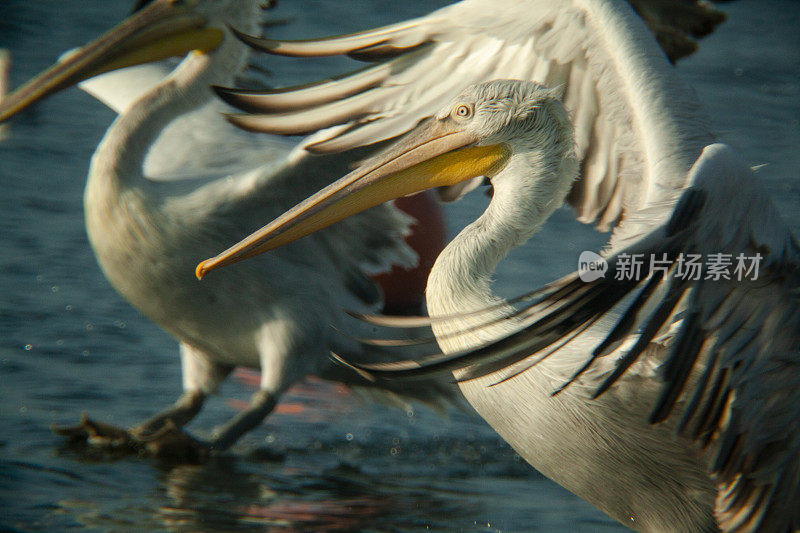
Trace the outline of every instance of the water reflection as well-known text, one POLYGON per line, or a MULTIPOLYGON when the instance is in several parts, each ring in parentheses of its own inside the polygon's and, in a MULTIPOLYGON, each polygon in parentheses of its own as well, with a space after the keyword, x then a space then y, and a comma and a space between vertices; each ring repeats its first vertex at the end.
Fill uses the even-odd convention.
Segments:
POLYGON ((342 466, 320 473, 282 465, 262 465, 260 474, 248 469, 253 463, 241 465, 234 461, 222 461, 200 467, 180 467, 167 473, 163 481, 170 504, 157 509, 157 516, 167 527, 236 529, 257 526, 267 528, 280 527, 282 531, 355 531, 372 528, 379 523, 395 523, 399 520, 406 522, 410 514, 428 511, 440 506, 440 502, 426 494, 389 487, 351 467, 342 466))
POLYGON ((289 466, 279 461, 268 463, 227 458, 217 460, 202 466, 184 466, 161 472, 158 491, 141 499, 95 499, 69 498, 58 502, 59 512, 71 514, 78 523, 86 527, 115 530, 131 526, 193 531, 258 529, 286 531, 350 531, 447 529, 462 516, 465 526, 472 522, 478 495, 457 491, 443 491, 420 480, 387 479, 383 474, 373 476, 346 464, 320 472, 289 466))

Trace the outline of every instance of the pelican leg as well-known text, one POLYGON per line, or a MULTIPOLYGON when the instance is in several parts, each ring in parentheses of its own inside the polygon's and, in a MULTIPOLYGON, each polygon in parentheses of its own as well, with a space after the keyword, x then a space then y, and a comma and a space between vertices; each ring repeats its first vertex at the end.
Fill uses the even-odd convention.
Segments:
POLYGON ((130 430, 133 435, 140 437, 153 434, 165 427, 168 422, 179 428, 187 424, 199 413, 207 397, 206 393, 201 390, 190 390, 184 392, 173 405, 145 422, 135 427, 130 430))
POLYGON ((210 450, 208 444, 192 437, 181 428, 187 424, 199 413, 208 395, 214 392, 232 370, 233 366, 217 362, 203 352, 185 343, 180 344, 184 392, 173 405, 146 422, 129 431, 135 441, 136 447, 148 455, 171 464, 196 464, 205 462, 208 458, 210 450))
POLYGON ((147 455, 171 464, 200 464, 208 459, 210 450, 208 444, 193 437, 181 428, 187 424, 200 412, 208 395, 213 393, 232 370, 233 366, 214 361, 212 357, 186 343, 181 343, 180 347, 184 392, 173 405, 149 420, 129 431, 135 448, 147 455))
POLYGON ((276 396, 267 390, 260 390, 251 397, 250 405, 224 425, 214 431, 214 435, 210 443, 212 450, 219 451, 223 451, 227 449, 232 445, 244 434, 258 426, 272 411, 276 404, 276 396))
POLYGON ((203 352, 182 341, 180 348, 184 392, 173 405, 142 424, 131 429, 131 433, 137 437, 144 437, 157 433, 169 424, 179 429, 186 425, 199 413, 207 396, 215 391, 219 385, 232 371, 233 366, 221 364, 214 361, 203 352))
POLYGON ((92 420, 85 413, 77 426, 62 426, 54 425, 50 428, 57 434, 68 437, 70 445, 88 446, 94 449, 123 454, 143 451, 147 454, 176 463, 198 463, 205 459, 201 443, 182 431, 181 427, 193 419, 201 409, 207 395, 201 390, 185 391, 173 405, 149 420, 128 430, 109 424, 92 420))
POLYGON ((222 381, 229 375, 233 367, 213 361, 208 355, 182 342, 180 348, 181 355, 184 393, 171 406, 145 422, 128 430, 93 420, 85 414, 77 426, 65 427, 53 425, 52 429, 55 433, 67 437, 69 445, 118 454, 137 453, 150 456, 175 464, 191 463, 195 464, 205 461, 208 456, 208 448, 206 444, 192 437, 182 430, 200 411, 208 395, 214 392, 222 381))
MULTIPOLYGON (((252 395, 249 406, 239 413, 225 424, 215 430, 209 445, 213 451, 223 451, 231 447, 241 436, 257 427, 274 409, 280 396, 294 383, 307 373, 309 361, 325 360, 324 358, 311 356, 312 348, 305 343, 305 338, 319 338, 327 332, 327 323, 323 320, 306 320, 311 323, 323 325, 316 331, 309 327, 301 333, 293 325, 303 323, 303 318, 300 312, 291 320, 272 320, 265 323, 257 335, 257 341, 259 345, 259 363, 261 374, 260 389, 252 395), (298 354, 306 354, 303 358, 298 354)), ((314 307, 298 305, 298 309, 306 310, 314 307)))

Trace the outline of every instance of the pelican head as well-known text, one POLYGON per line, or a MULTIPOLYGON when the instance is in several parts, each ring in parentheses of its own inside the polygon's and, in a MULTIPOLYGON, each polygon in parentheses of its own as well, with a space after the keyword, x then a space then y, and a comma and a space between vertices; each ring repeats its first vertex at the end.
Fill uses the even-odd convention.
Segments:
MULTIPOLYGON (((521 174, 528 174, 529 181, 536 181, 538 174, 531 175, 530 166, 543 162, 559 166, 566 160, 571 164, 563 173, 573 179, 577 170, 571 124, 568 113, 555 92, 536 83, 516 80, 495 80, 469 87, 434 116, 422 122, 398 142, 362 163, 352 172, 299 204, 228 250, 198 265, 196 275, 201 277, 212 270, 277 248, 381 203, 433 187, 454 186, 466 180, 482 176, 489 177, 496 189, 511 179, 517 180, 521 174)), ((561 186, 565 193, 568 186, 561 186)))
POLYGON ((495 80, 469 87, 434 116, 434 120, 440 122, 451 122, 472 138, 475 146, 505 145, 512 155, 535 150, 539 153, 543 150, 562 152, 561 144, 572 145, 572 128, 569 116, 556 91, 534 82, 514 80, 495 80))
POLYGON ((226 46, 244 47, 230 34, 230 26, 254 31, 259 21, 258 13, 263 0, 153 0, 149 2, 139 2, 137 9, 131 16, 99 38, 68 54, 51 67, 0 101, 0 124, 23 110, 48 96, 88 79, 110 71, 174 57, 182 57, 192 52, 202 55, 221 52, 226 46))

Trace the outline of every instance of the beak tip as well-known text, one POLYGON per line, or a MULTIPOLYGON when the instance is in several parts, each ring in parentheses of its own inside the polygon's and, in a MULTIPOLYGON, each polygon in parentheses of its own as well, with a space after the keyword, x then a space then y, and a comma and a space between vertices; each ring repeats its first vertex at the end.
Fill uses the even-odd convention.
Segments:
POLYGON ((209 270, 207 263, 208 263, 208 259, 198 264, 195 271, 195 274, 198 280, 202 280, 202 279, 206 274, 209 270))

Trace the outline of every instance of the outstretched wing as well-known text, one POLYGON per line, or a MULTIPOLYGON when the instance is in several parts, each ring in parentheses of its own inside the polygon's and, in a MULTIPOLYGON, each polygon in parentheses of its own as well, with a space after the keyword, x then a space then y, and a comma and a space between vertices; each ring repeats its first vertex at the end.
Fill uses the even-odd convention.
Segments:
POLYGON ((217 89, 225 101, 251 113, 230 117, 234 123, 246 129, 281 134, 305 134, 325 129, 305 140, 304 149, 317 154, 339 152, 380 142, 402 135, 474 83, 501 78, 531 80, 560 89, 574 120, 582 174, 568 197, 580 220, 608 229, 630 208, 637 209, 661 194, 653 184, 660 182, 666 191, 682 187, 683 182, 667 187, 676 174, 684 176, 704 146, 713 141, 690 90, 683 86, 644 24, 627 3, 620 0, 544 0, 485 2, 466 0, 419 18, 356 34, 306 41, 277 41, 241 36, 246 42, 269 53, 300 57, 347 55, 372 63, 361 70, 314 84, 268 91, 217 89), (675 146, 681 146, 681 153, 673 154, 675 146), (670 94, 669 101, 658 95, 670 94))
POLYGON ((516 333, 472 351, 438 356, 421 361, 357 367, 372 376, 424 376, 434 372, 467 367, 464 380, 510 367, 512 377, 545 357, 557 357, 559 348, 607 315, 619 317, 565 386, 584 375, 596 383, 595 396, 599 396, 635 370, 634 363, 657 354, 664 388, 650 418, 654 424, 676 415, 679 430, 709 450, 709 469, 718 481, 717 518, 725 531, 795 531, 800 525, 800 435, 795 428, 800 415, 800 249, 774 207, 745 164, 723 145, 708 146, 688 177, 690 185, 667 223, 633 246, 608 256, 609 272, 619 274, 632 257, 644 258, 642 276, 612 275, 590 282, 581 281, 577 273, 551 285, 528 308, 538 313, 534 322, 516 333), (702 270, 690 268, 692 257, 700 257, 702 270), (651 256, 662 263, 650 263, 651 256))

